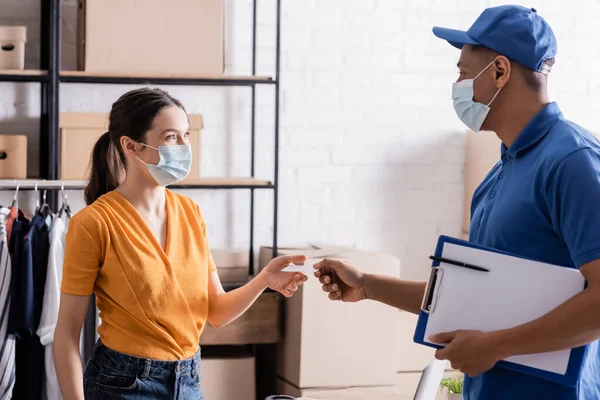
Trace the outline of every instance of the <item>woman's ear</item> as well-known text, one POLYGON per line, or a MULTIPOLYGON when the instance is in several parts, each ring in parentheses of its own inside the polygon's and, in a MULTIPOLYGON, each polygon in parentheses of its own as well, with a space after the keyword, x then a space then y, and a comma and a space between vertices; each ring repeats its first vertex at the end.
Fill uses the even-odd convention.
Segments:
POLYGON ((511 71, 511 64, 509 59, 504 56, 499 56, 495 59, 493 68, 495 69, 495 84, 498 89, 500 89, 504 87, 508 81, 510 77, 511 71))
POLYGON ((122 136, 120 139, 120 144, 122 148, 124 153, 127 155, 134 156, 138 155, 141 150, 137 147, 141 147, 141 145, 140 145, 126 136, 122 136))

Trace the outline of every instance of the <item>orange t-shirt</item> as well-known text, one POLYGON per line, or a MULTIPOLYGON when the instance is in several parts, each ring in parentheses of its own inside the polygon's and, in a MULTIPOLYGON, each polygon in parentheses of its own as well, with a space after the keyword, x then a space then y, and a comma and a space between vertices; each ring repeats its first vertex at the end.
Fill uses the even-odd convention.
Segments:
POLYGON ((104 195, 72 217, 67 232, 61 291, 73 295, 90 295, 94 290, 102 323, 98 330, 102 342, 110 348, 127 354, 160 360, 178 360, 193 356, 198 350, 200 336, 208 316, 208 290, 209 274, 216 269, 208 245, 205 222, 197 204, 190 199, 166 189, 167 231, 166 252, 162 247, 138 212, 122 195, 113 191, 104 195))

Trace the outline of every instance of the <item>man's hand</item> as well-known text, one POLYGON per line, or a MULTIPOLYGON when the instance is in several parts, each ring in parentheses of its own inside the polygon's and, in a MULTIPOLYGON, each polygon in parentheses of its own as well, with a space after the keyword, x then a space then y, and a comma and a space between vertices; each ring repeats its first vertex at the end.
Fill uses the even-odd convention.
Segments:
POLYGON ((457 330, 457 331, 441 333, 436 335, 432 335, 429 339, 433 343, 443 344, 447 343, 446 347, 442 349, 438 349, 435 354, 436 359, 450 361, 452 368, 459 370, 469 376, 474 377, 493 368, 496 363, 504 358, 499 353, 499 348, 493 343, 492 334, 475 330, 457 330))
POLYGON ((320 270, 313 274, 317 277, 322 285, 323 291, 329 293, 329 298, 333 300, 341 300, 345 302, 356 302, 366 298, 366 293, 364 287, 364 273, 342 261, 325 259, 313 266, 320 270))

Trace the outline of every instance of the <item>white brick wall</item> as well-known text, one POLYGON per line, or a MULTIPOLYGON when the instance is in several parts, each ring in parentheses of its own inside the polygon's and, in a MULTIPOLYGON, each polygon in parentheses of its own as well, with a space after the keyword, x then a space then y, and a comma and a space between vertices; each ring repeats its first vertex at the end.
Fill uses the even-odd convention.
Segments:
MULTIPOLYGON (((284 1, 282 28, 281 156, 280 243, 289 243, 319 240, 385 251, 401 257, 406 278, 423 278, 427 271, 427 257, 439 234, 459 235, 462 216, 464 129, 453 112, 450 95, 458 52, 431 34, 433 24, 467 28, 484 7, 504 3, 496 0, 432 0, 410 1, 386 0, 328 0, 284 1)), ((600 65, 600 48, 590 41, 599 36, 600 2, 580 0, 575 8, 569 2, 533 0, 521 4, 535 7, 551 24, 559 40, 557 63, 551 76, 551 93, 569 117, 592 130, 600 131, 600 83, 596 75, 600 65)), ((249 89, 233 89, 168 87, 169 91, 182 100, 189 111, 205 114, 201 170, 205 176, 246 175, 249 170, 249 89)), ((189 192, 201 204, 208 221, 213 246, 245 247, 248 241, 248 192, 189 192)), ((37 84, 4 84, 0 84, 0 133, 28 133, 30 141, 29 173, 37 174, 39 96, 37 84)), ((250 1, 228 0, 227 55, 229 73, 249 73, 250 60, 250 1)), ((61 111, 107 111, 114 100, 129 86, 64 84, 61 88, 61 111)), ((37 68, 39 45, 39 4, 32 0, 3 0, 0 4, 0 24, 28 24, 30 37, 27 46, 27 68, 37 68)), ((260 87, 259 92, 257 175, 272 177, 273 112, 272 87, 260 87)), ((274 1, 259 1, 259 73, 271 74, 272 66, 274 1)), ((75 67, 75 0, 63 1, 63 65, 66 70, 75 67)), ((272 193, 259 191, 257 244, 270 244, 272 193)), ((9 194, 2 193, 0 203, 8 202, 9 194)), ((81 198, 79 193, 72 192, 69 199, 81 198)))

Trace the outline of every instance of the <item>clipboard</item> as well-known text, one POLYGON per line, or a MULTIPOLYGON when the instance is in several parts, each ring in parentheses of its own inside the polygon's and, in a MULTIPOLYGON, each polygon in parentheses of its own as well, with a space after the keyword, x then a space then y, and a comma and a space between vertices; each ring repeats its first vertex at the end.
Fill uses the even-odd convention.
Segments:
MULTIPOLYGON (((510 328, 535 319, 547 313, 585 288, 585 279, 577 269, 540 262, 495 249, 479 246, 463 240, 442 235, 438 241, 434 255, 486 267, 490 272, 477 271, 437 261, 433 261, 413 339, 415 343, 439 349, 445 346, 427 341, 428 337, 433 334, 460 329, 473 329, 488 331, 510 328)), ((579 378, 586 346, 546 353, 513 356, 498 362, 497 366, 569 386, 575 386, 579 378)))

